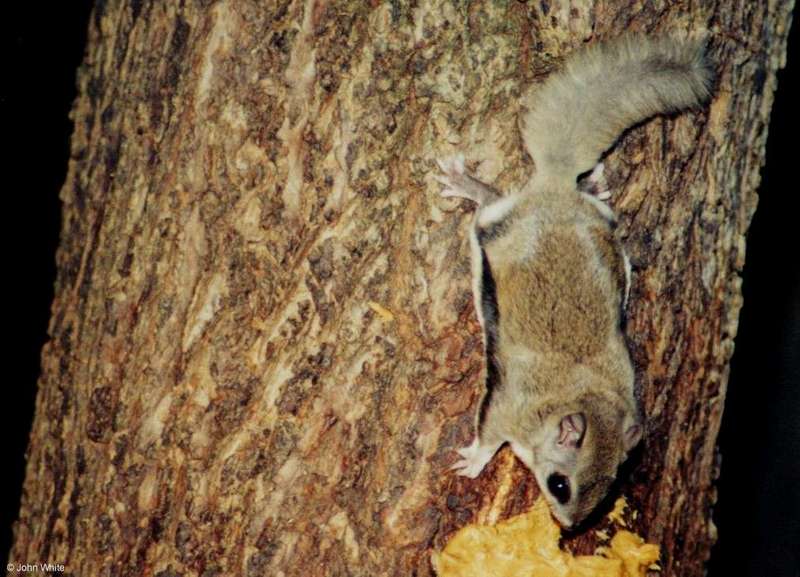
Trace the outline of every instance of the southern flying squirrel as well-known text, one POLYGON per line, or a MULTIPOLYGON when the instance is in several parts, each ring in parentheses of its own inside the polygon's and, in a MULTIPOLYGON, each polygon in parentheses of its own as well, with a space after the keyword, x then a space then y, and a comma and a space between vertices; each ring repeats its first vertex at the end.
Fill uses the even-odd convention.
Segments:
POLYGON ((536 173, 518 192, 505 196, 466 173, 463 155, 439 161, 442 196, 467 198, 478 205, 470 233, 475 307, 483 329, 487 366, 487 388, 478 413, 476 437, 472 444, 458 451, 463 458, 452 467, 460 474, 475 478, 503 443, 509 442, 514 453, 533 473, 556 519, 567 528, 580 523, 606 495, 619 466, 642 436, 643 426, 634 394, 634 371, 621 328, 631 269, 615 233, 615 216, 598 194, 589 194, 577 180, 594 168, 586 181, 596 190, 603 179, 600 158, 625 129, 656 114, 674 112, 703 103, 708 98, 713 75, 702 41, 628 36, 610 42, 595 44, 568 57, 562 70, 552 75, 526 98, 520 124, 525 145, 535 163, 536 173))

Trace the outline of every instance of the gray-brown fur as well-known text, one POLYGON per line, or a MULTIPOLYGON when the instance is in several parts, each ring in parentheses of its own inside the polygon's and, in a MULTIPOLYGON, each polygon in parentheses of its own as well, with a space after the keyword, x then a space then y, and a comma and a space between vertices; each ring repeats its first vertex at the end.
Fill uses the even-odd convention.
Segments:
POLYGON ((528 110, 521 118, 522 132, 527 149, 536 163, 538 172, 569 178, 590 170, 604 151, 608 149, 625 129, 656 114, 670 113, 699 105, 708 98, 713 75, 705 54, 704 41, 700 39, 680 41, 668 36, 656 38, 630 35, 608 42, 594 44, 570 56, 561 71, 551 74, 542 85, 535 87, 523 103, 528 110))
POLYGON ((621 329, 627 277, 624 250, 614 234, 614 214, 598 198, 603 189, 596 180, 588 187, 597 197, 580 191, 576 183, 577 176, 591 168, 625 128, 650 116, 700 104, 707 96, 712 75, 700 42, 628 37, 605 44, 595 45, 568 58, 562 71, 551 76, 525 103, 529 106, 522 123, 524 140, 536 164, 537 174, 518 194, 505 197, 466 173, 462 156, 440 162, 443 195, 467 198, 478 204, 471 233, 475 302, 485 333, 490 370, 487 388, 473 444, 459 451, 463 459, 453 466, 463 475, 476 477, 502 443, 509 442, 515 453, 533 472, 556 518, 567 527, 582 521, 606 494, 619 465, 641 436, 642 426, 634 395, 634 372, 621 329))

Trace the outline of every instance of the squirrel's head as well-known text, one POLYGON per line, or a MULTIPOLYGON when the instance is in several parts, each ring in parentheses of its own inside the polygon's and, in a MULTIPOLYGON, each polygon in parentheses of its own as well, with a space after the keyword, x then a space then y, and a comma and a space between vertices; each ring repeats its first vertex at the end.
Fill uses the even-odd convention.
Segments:
POLYGON ((566 528, 575 527, 589 515, 607 494, 616 477, 618 467, 641 438, 642 428, 635 415, 617 414, 604 414, 590 408, 582 411, 570 411, 551 415, 544 423, 543 434, 533 451, 531 468, 555 518, 566 528))

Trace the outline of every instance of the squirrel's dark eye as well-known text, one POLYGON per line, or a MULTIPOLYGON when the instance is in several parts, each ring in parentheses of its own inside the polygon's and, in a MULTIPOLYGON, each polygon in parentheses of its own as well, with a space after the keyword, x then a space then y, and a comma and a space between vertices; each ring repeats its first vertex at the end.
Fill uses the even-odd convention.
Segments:
POLYGON ((569 480, 565 476, 558 473, 554 473, 549 476, 547 480, 547 487, 549 491, 556 499, 562 505, 570 501, 570 491, 569 480))

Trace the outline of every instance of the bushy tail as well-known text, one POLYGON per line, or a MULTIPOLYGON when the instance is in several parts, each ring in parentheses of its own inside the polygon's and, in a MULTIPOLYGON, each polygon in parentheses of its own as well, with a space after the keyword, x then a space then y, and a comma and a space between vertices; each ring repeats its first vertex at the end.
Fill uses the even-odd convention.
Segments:
POLYGON ((522 133, 527 148, 534 160, 539 174, 548 177, 576 179, 578 175, 591 169, 625 129, 651 116, 696 106, 708 99, 713 78, 712 67, 705 54, 705 42, 701 40, 681 40, 667 36, 653 38, 629 35, 610 42, 597 44, 568 57, 562 70, 553 74, 523 103, 527 109, 521 120, 522 133))

